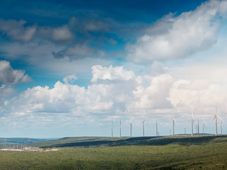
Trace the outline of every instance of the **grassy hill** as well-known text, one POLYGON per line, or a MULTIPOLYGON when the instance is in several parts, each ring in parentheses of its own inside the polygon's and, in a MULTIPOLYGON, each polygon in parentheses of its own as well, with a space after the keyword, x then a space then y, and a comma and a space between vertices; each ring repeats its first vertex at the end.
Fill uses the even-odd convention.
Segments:
POLYGON ((223 136, 199 135, 192 136, 188 135, 177 135, 179 136, 148 137, 130 137, 132 138, 126 137, 117 138, 105 137, 70 137, 53 140, 51 140, 35 143, 32 145, 46 148, 47 147, 90 147, 109 146, 117 146, 138 145, 157 145, 178 144, 185 144, 183 145, 192 144, 197 144, 206 143, 216 139, 226 138, 227 136, 223 136))
MULTIPOLYGON (((34 169, 39 170, 45 169, 46 170, 71 170, 75 169, 82 170, 89 169, 102 170, 110 169, 114 170, 141 169, 145 170, 152 169, 212 169, 216 170, 221 169, 227 169, 227 136, 199 136, 193 137, 177 136, 175 137, 166 137, 156 138, 152 137, 140 138, 115 138, 111 140, 108 138, 102 138, 101 141, 112 141, 111 147, 100 145, 96 145, 101 147, 92 147, 88 148, 80 147, 63 147, 57 151, 49 152, 10 152, 0 151, 0 170, 23 170, 25 169, 30 170, 34 169), (112 146, 113 142, 115 144, 124 143, 124 145, 118 146, 112 146), (125 145, 128 141, 131 145, 125 145), (137 141, 135 145, 132 143, 137 141), (146 144, 142 143, 145 141, 146 144)), ((69 143, 75 145, 77 143, 85 142, 100 141, 100 138, 86 137, 88 138, 67 138, 46 142, 49 144, 55 142, 54 145, 69 143)))

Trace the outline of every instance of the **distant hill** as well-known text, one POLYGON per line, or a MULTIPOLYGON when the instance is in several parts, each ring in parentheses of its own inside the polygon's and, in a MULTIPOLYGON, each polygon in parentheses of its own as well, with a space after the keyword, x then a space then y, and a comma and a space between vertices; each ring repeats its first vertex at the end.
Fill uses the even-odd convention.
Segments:
POLYGON ((194 144, 198 144, 207 143, 213 141, 223 140, 227 140, 227 136, 223 135, 222 136, 202 135, 197 135, 193 136, 187 135, 178 135, 176 136, 171 136, 149 137, 123 137, 119 138, 103 137, 67 137, 55 140, 41 141, 42 142, 33 143, 34 146, 43 147, 90 147, 111 146, 117 146, 136 145, 157 145, 178 144, 187 145, 194 144))
POLYGON ((45 142, 43 141, 48 141, 48 139, 42 139, 26 138, 0 138, 0 147, 4 145, 30 145, 34 143, 45 142))

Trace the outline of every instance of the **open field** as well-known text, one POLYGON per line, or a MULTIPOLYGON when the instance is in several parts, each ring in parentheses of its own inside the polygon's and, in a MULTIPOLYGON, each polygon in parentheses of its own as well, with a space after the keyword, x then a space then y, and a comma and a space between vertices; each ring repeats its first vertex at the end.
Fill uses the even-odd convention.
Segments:
MULTIPOLYGON (((67 147, 59 148, 59 150, 54 152, 30 152, 32 151, 16 152, 0 151, 0 170, 23 169, 43 169, 47 170, 49 169, 53 170, 60 169, 123 169, 227 169, 227 137, 223 136, 221 137, 213 137, 208 140, 207 137, 194 137, 194 139, 201 141, 196 143, 192 141, 192 143, 184 141, 167 144, 143 145, 133 145, 115 146, 111 147, 107 146, 97 147, 67 147), (202 138, 207 140, 203 140, 201 138, 202 138)), ((175 140, 178 141, 187 138, 187 137, 176 137, 175 140)), ((190 142, 192 138, 188 138, 190 142)))

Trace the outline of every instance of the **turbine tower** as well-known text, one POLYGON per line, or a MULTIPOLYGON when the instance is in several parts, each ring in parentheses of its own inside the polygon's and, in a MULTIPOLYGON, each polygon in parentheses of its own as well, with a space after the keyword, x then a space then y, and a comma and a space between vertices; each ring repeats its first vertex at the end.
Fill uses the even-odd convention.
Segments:
POLYGON ((200 122, 198 118, 197 130, 198 136, 200 133, 200 122))
POLYGON ((202 132, 204 135, 205 131, 205 124, 203 122, 202 128, 202 132))
POLYGON ((217 116, 220 121, 219 120, 220 124, 220 133, 222 136, 223 132, 223 119, 219 116, 217 114, 217 116))
POLYGON ((143 121, 142 124, 143 136, 144 138, 145 134, 145 130, 144 123, 146 121, 143 121))
POLYGON ((112 121, 111 134, 112 138, 113 136, 113 121, 112 121))
POLYGON ((174 137, 175 133, 175 120, 173 118, 172 123, 172 134, 174 137))
POLYGON ((193 137, 194 133, 194 110, 192 113, 191 126, 191 134, 193 137))
POLYGON ((119 135, 121 138, 121 119, 120 121, 120 126, 119 131, 119 135))
POLYGON ((214 117, 215 123, 215 134, 218 135, 218 118, 216 113, 214 117))
POLYGON ((216 108, 216 113, 214 117, 215 123, 215 131, 217 136, 218 134, 218 127, 220 127, 220 134, 224 133, 223 132, 223 128, 222 127, 223 123, 223 119, 218 115, 217 106, 216 108), (220 126, 218 126, 218 122, 220 122, 220 126))
POLYGON ((218 109, 216 105, 215 110, 216 108, 216 112, 214 116, 215 126, 215 134, 218 135, 218 120, 219 118, 218 113, 218 109))
POLYGON ((222 119, 220 122, 221 124, 220 124, 221 136, 223 134, 222 130, 222 119))
POLYGON ((130 123, 130 137, 132 137, 132 123, 130 123))
POLYGON ((158 127, 158 122, 156 120, 156 136, 159 136, 158 127))

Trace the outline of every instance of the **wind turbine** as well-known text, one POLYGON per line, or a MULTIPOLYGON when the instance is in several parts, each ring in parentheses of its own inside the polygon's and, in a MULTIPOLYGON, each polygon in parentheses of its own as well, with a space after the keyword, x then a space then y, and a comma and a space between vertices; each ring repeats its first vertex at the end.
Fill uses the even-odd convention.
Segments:
MULTIPOLYGON (((215 116, 214 116, 214 120, 215 120, 215 133, 216 133, 216 135, 218 135, 218 120, 220 122, 220 134, 222 134, 222 122, 223 122, 222 118, 217 114, 217 111, 216 112, 215 116)), ((216 109, 217 110, 217 109, 216 109)))
MULTIPOLYGON (((218 119, 223 120, 219 117, 221 116, 218 116, 218 109, 216 105, 215 110, 216 108, 216 112, 214 116, 215 126, 215 134, 218 135, 218 119)), ((221 131, 222 131, 222 130, 221 129, 221 131)))
MULTIPOLYGON (((192 137, 194 134, 194 125, 195 117, 194 119, 195 108, 199 109, 198 108, 198 106, 200 106, 201 92, 200 90, 198 93, 198 100, 196 101, 197 103, 197 108, 195 105, 192 110, 192 116, 191 114, 192 118, 191 123, 192 133, 192 137)), ((198 120, 197 124, 198 122, 197 127, 197 133, 199 136, 200 130, 200 123, 198 118, 198 120)), ((195 102, 194 104, 196 104, 195 102)))

